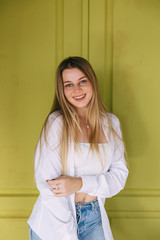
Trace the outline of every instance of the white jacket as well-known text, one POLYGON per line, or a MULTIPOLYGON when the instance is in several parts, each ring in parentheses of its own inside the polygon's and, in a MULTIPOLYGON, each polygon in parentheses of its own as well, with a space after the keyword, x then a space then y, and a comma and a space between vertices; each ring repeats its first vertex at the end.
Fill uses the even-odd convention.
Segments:
MULTIPOLYGON (((39 164, 36 173, 36 184, 40 194, 35 204, 31 215, 27 222, 29 226, 33 229, 42 240, 78 240, 77 233, 77 228, 75 204, 74 200, 75 194, 72 194, 65 197, 55 197, 46 180, 49 179, 53 179, 61 175, 60 148, 58 145, 60 136, 62 131, 62 117, 61 115, 54 119, 59 113, 57 111, 50 114, 48 123, 50 123, 51 127, 47 137, 48 143, 47 145, 44 141, 44 130, 42 133, 42 143, 43 141, 41 156, 40 153, 40 139, 35 152, 35 169, 39 160, 39 164)), ((79 192, 89 193, 89 195, 98 196, 102 219, 102 224, 106 240, 113 240, 113 237, 107 215, 104 207, 105 199, 114 196, 124 188, 128 173, 124 156, 124 145, 117 137, 118 148, 114 141, 112 134, 110 136, 110 132, 107 121, 105 118, 101 120, 102 128, 106 138, 110 142, 104 147, 107 147, 107 164, 101 175, 95 176, 82 176, 83 185, 79 192)), ((68 161, 68 176, 74 176, 74 145, 72 141, 69 146, 68 161)), ((121 137, 120 123, 117 117, 110 113, 106 113, 111 120, 112 125, 116 132, 121 137)))

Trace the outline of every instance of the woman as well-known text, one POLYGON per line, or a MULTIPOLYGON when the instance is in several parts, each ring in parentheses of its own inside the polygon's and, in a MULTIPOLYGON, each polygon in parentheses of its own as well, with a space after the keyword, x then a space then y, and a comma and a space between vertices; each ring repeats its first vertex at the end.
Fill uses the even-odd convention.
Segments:
POLYGON ((105 199, 113 196, 123 189, 128 175, 128 171, 124 155, 124 146, 118 118, 104 107, 99 92, 97 78, 89 62, 83 58, 79 57, 69 57, 61 62, 57 70, 56 77, 56 90, 54 102, 51 111, 45 121, 35 152, 35 175, 37 188, 41 191, 28 222, 30 238, 32 240, 104 240, 111 240, 113 239, 107 215, 104 206, 105 199))

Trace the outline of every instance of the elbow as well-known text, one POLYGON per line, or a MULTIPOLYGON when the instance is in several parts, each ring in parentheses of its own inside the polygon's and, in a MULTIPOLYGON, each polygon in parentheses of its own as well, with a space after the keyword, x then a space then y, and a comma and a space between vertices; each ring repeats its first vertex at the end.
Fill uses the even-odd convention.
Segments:
POLYGON ((116 182, 117 182, 116 190, 118 191, 114 191, 117 193, 112 195, 116 195, 117 194, 125 188, 125 187, 129 172, 127 168, 121 172, 118 173, 120 174, 116 176, 117 180, 116 182))

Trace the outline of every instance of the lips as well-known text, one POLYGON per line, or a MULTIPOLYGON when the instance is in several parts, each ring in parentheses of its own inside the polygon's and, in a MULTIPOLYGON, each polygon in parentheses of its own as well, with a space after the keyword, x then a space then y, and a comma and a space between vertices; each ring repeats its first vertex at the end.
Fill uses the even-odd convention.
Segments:
POLYGON ((85 98, 86 94, 84 94, 79 96, 73 97, 75 100, 80 100, 85 98))

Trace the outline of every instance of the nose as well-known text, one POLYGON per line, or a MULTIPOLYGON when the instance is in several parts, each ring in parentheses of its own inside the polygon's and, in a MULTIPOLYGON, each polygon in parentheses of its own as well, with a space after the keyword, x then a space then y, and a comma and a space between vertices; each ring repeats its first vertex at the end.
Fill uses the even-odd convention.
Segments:
POLYGON ((74 92, 78 92, 81 91, 81 86, 77 85, 75 85, 74 88, 74 92))

